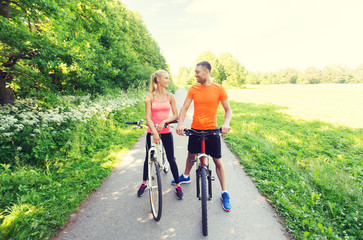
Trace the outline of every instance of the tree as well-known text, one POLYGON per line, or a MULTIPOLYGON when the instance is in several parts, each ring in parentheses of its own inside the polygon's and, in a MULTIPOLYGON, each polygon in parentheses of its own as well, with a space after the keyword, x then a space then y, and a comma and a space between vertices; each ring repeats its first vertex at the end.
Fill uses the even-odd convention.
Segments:
POLYGON ((245 78, 246 74, 243 66, 239 64, 238 60, 233 57, 230 53, 226 52, 226 53, 221 54, 218 59, 219 66, 223 66, 223 72, 225 76, 225 80, 223 82, 226 86, 239 87, 241 87, 245 82, 245 78))
POLYGON ((298 70, 290 68, 282 70, 277 74, 277 78, 275 84, 293 84, 297 83, 298 77, 300 73, 298 70))
MULTIPOLYGON (((1 55, 2 82, 10 86, 11 91, 15 89, 18 97, 32 96, 48 92, 62 92, 73 91, 91 78, 82 78, 86 76, 91 76, 80 63, 85 63, 86 56, 94 56, 96 33, 99 32, 102 16, 97 11, 102 0, 98 1, 65 1, 60 8, 55 0, 39 0, 21 1, 7 1, 7 7, 0 18, 0 32, 1 48, 6 50, 1 55)), ((0 103, 8 103, 9 95, 0 97, 0 103)), ((12 104, 14 99, 10 97, 12 104)))
POLYGON ((1 50, 0 67, 0 104, 14 103, 14 93, 12 87, 12 82, 15 77, 17 81, 21 81, 17 77, 23 72, 25 72, 33 70, 25 67, 16 68, 22 60, 33 60, 39 57, 41 53, 40 46, 46 45, 51 49, 54 44, 49 37, 51 35, 49 27, 49 17, 53 15, 57 12, 57 6, 54 2, 24 0, 20 1, 1 0, 0 23, 0 46, 1 50))
POLYGON ((322 76, 324 84, 325 83, 342 83, 349 82, 348 75, 346 74, 346 70, 340 65, 333 64, 325 67, 324 68, 322 71, 322 76))
POLYGON ((43 97, 50 93, 63 94, 73 94, 79 91, 94 93, 103 93, 109 88, 121 88, 126 89, 133 86, 146 86, 152 72, 159 68, 168 70, 165 59, 161 54, 158 45, 148 32, 138 13, 130 11, 119 1, 111 0, 70 0, 59 3, 54 0, 2 0, 0 14, 0 104, 14 103, 14 92, 16 97, 21 98, 34 96, 43 97))
POLYGON ((247 72, 246 75, 246 83, 249 84, 255 84, 257 85, 261 83, 261 73, 253 72, 247 72))
POLYGON ((362 64, 356 69, 352 71, 352 76, 353 76, 351 80, 352 83, 363 83, 363 64, 362 64))
POLYGON ((322 82, 323 81, 322 76, 322 74, 320 70, 314 67, 308 67, 304 72, 304 77, 299 79, 298 83, 307 84, 317 84, 322 82))
POLYGON ((189 68, 184 66, 184 67, 179 68, 179 71, 177 77, 178 80, 177 81, 178 85, 185 86, 189 86, 195 84, 194 71, 194 69, 193 68, 189 68))

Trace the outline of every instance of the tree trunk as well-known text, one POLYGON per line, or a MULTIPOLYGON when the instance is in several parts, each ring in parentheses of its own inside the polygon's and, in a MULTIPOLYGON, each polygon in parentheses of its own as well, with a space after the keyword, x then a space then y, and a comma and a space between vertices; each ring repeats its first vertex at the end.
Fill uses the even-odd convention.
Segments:
POLYGON ((10 104, 14 105, 14 94, 13 90, 9 87, 6 87, 6 77, 8 75, 4 72, 0 71, 0 105, 10 104))
POLYGON ((10 18, 9 5, 10 7, 10 0, 0 0, 0 15, 6 18, 10 18))
MULTIPOLYGON (((10 104, 14 104, 14 94, 13 90, 9 87, 7 89, 6 84, 6 80, 10 80, 8 75, 7 73, 0 70, 0 105, 10 104)), ((6 18, 10 18, 11 16, 9 11, 10 1, 11 0, 0 0, 0 15, 6 18)))

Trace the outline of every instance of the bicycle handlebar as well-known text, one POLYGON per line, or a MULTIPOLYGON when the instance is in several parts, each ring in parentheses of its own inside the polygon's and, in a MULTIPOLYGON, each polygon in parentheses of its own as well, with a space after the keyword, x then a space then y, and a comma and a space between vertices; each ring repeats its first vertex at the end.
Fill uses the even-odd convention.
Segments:
POLYGON ((171 122, 165 124, 165 128, 166 127, 170 124, 178 123, 178 120, 175 120, 171 122))
POLYGON ((221 134, 222 130, 221 128, 218 128, 214 129, 198 131, 193 129, 184 129, 184 132, 186 136, 189 136, 194 135, 202 137, 205 136, 213 135, 217 135, 221 134))
MULTIPOLYGON (((125 124, 136 125, 137 125, 138 128, 144 128, 144 127, 140 125, 144 125, 147 126, 146 121, 145 123, 143 119, 139 120, 141 121, 126 121, 125 124)), ((178 123, 178 120, 174 120, 174 121, 167 123, 166 123, 164 127, 167 128, 169 124, 178 123)))
POLYGON ((139 122, 137 121, 126 121, 125 123, 127 124, 138 125, 139 122))

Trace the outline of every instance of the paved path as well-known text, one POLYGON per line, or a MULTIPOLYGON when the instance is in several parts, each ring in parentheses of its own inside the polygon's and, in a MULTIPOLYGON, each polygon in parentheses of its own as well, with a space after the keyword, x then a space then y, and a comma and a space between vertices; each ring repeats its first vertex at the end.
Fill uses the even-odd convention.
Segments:
MULTIPOLYGON (((196 239, 235 239, 267 240, 288 239, 282 226, 278 222, 278 218, 268 203, 259 193, 250 179, 241 168, 238 161, 223 142, 222 147, 223 160, 226 173, 227 187, 231 196, 232 210, 229 214, 221 209, 220 193, 221 189, 213 166, 213 174, 217 180, 213 182, 213 199, 208 202, 209 237, 203 237, 201 227, 201 203, 195 197, 195 167, 192 171, 192 184, 182 184, 184 195, 184 200, 176 200, 174 188, 170 183, 172 176, 170 171, 166 174, 162 173, 163 189, 163 208, 162 219, 158 222, 154 221, 150 212, 149 198, 147 192, 142 198, 138 198, 136 193, 142 179, 142 168, 144 156, 145 134, 118 164, 110 177, 106 179, 102 185, 80 208, 77 212, 73 214, 70 221, 55 239, 59 240, 70 239, 75 240, 88 239, 100 239, 104 240, 119 239, 181 239, 185 240, 196 239)), ((187 137, 178 136, 173 129, 176 157, 180 173, 184 172, 187 144, 187 137)), ((184 101, 187 92, 183 89, 179 89, 175 95, 179 110, 184 101)), ((191 122, 193 106, 192 104, 188 114, 185 126, 189 127, 191 122)))

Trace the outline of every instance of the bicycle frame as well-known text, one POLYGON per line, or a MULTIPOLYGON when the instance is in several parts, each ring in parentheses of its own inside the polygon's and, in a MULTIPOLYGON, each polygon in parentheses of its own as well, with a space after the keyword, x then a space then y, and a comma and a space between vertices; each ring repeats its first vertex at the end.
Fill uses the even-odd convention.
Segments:
MULTIPOLYGON (((150 141, 151 145, 148 151, 148 163, 150 166, 151 162, 156 160, 159 164, 159 168, 161 172, 162 171, 165 169, 167 162, 162 160, 167 157, 165 155, 165 150, 163 146, 162 142, 160 139, 160 144, 155 144, 153 141, 153 136, 151 133, 150 137, 150 141), (155 160, 152 160, 153 159, 155 160)), ((150 172, 150 167, 149 170, 150 172)))

